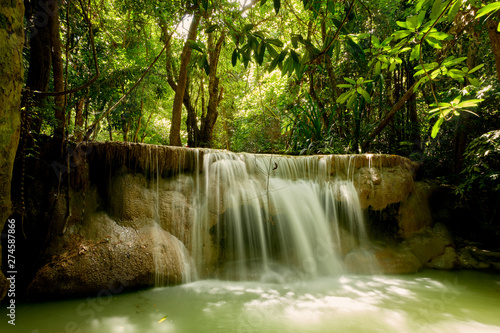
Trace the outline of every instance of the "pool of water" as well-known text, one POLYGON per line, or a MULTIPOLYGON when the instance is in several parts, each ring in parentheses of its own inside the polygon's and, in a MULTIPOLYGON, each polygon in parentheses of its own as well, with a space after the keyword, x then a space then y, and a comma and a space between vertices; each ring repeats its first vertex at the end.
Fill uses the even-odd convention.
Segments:
POLYGON ((354 332, 500 332, 500 275, 465 271, 448 272, 440 271, 425 271, 414 275, 392 276, 377 275, 373 276, 347 275, 335 278, 323 278, 310 281, 298 281, 280 284, 252 282, 205 280, 173 287, 157 288, 121 294, 116 290, 104 291, 92 298, 44 303, 16 304, 16 327, 8 325, 3 305, 2 312, 1 332, 43 333, 48 332, 104 332, 108 333, 163 332, 354 332))

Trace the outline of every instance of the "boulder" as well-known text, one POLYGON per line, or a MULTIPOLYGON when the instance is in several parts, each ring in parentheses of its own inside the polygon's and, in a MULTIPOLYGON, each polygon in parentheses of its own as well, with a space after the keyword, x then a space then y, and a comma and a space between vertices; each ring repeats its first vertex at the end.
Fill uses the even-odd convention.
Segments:
POLYGON ((422 266, 420 261, 413 253, 404 250, 400 248, 396 249, 389 248, 385 248, 375 252, 375 256, 378 262, 380 269, 383 274, 401 274, 416 273, 422 266))
POLYGON ((452 247, 446 247, 445 250, 444 254, 431 260, 430 262, 426 264, 426 267, 437 269, 447 270, 455 268, 458 264, 458 256, 454 248, 452 247))
POLYGON ((404 238, 409 238, 412 234, 432 225, 432 217, 429 202, 429 198, 435 188, 433 184, 425 182, 415 182, 415 191, 409 195, 409 196, 406 200, 402 202, 399 208, 398 216, 399 234, 404 238))
POLYGON ((424 265, 428 263, 432 260, 444 254, 446 247, 453 246, 453 242, 445 226, 441 224, 437 224, 432 228, 427 228, 420 232, 415 234, 410 238, 403 242, 403 246, 410 252, 412 253, 419 259, 420 263, 424 265))
POLYGON ((147 227, 137 231, 128 227, 116 226, 122 232, 97 241, 93 239, 87 239, 81 236, 73 235, 68 239, 62 254, 54 256, 51 261, 38 270, 35 277, 28 288, 27 295, 33 298, 56 298, 87 295, 95 296, 104 291, 124 288, 131 289, 154 285, 159 280, 167 284, 177 284, 183 282, 183 278, 190 274, 190 262, 186 250, 181 242, 169 233, 157 227, 147 227))

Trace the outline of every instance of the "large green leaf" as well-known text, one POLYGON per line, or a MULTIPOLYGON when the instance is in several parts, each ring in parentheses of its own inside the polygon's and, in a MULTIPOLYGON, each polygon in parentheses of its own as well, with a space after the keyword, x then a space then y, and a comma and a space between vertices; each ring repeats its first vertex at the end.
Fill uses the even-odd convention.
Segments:
POLYGON ((233 52, 232 57, 232 63, 233 67, 236 66, 238 58, 239 58, 239 54, 237 49, 236 48, 233 52))
POLYGON ((444 118, 440 117, 436 122, 433 127, 432 130, 431 136, 433 139, 436 138, 437 135, 442 124, 444 120, 444 118))
POLYGON ((482 17, 500 9, 500 1, 498 1, 489 4, 479 10, 476 15, 476 19, 482 17))
POLYGON ((281 0, 273 0, 274 7, 276 14, 278 14, 281 6, 281 0))

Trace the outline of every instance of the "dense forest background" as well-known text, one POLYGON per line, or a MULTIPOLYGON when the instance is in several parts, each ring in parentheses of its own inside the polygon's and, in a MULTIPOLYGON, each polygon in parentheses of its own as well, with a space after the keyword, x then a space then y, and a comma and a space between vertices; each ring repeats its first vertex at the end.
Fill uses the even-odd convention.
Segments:
POLYGON ((498 30, 499 2, 422 0, 414 1, 253 0, 113 1, 34 1, 25 1, 26 43, 24 48, 23 137, 33 148, 39 135, 51 136, 62 142, 88 140, 123 141, 219 148, 235 151, 305 154, 370 152, 398 154, 430 163, 428 171, 437 176, 456 173, 463 169, 464 154, 469 141, 499 127, 500 34, 498 30))
POLYGON ((348 153, 386 153, 403 155, 426 164, 425 171, 432 177, 458 175, 464 168, 464 158, 483 158, 498 151, 498 135, 480 139, 473 153, 465 151, 470 142, 486 133, 500 128, 499 105, 500 53, 499 2, 452 0, 385 1, 281 0, 239 0, 125 1, 121 0, 25 1, 25 43, 23 51, 24 80, 21 148, 35 151, 39 137, 51 136, 62 147, 69 142, 88 140, 122 141, 218 148, 238 151, 299 154, 348 153))

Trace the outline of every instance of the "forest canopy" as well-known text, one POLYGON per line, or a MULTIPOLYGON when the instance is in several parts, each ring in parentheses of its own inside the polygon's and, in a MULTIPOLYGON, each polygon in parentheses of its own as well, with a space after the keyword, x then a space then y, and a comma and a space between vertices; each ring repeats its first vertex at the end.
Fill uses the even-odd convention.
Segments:
POLYGON ((500 29, 500 3, 476 0, 359 1, 307 0, 219 0, 127 1, 121 0, 37 1, 26 1, 26 44, 24 49, 25 87, 23 94, 24 125, 23 132, 34 144, 40 135, 52 136, 62 144, 85 140, 122 141, 218 148, 235 151, 306 154, 378 152, 404 155, 418 161, 432 161, 433 174, 440 174, 440 167, 457 173, 461 169, 467 144, 486 132, 499 129, 500 29))

